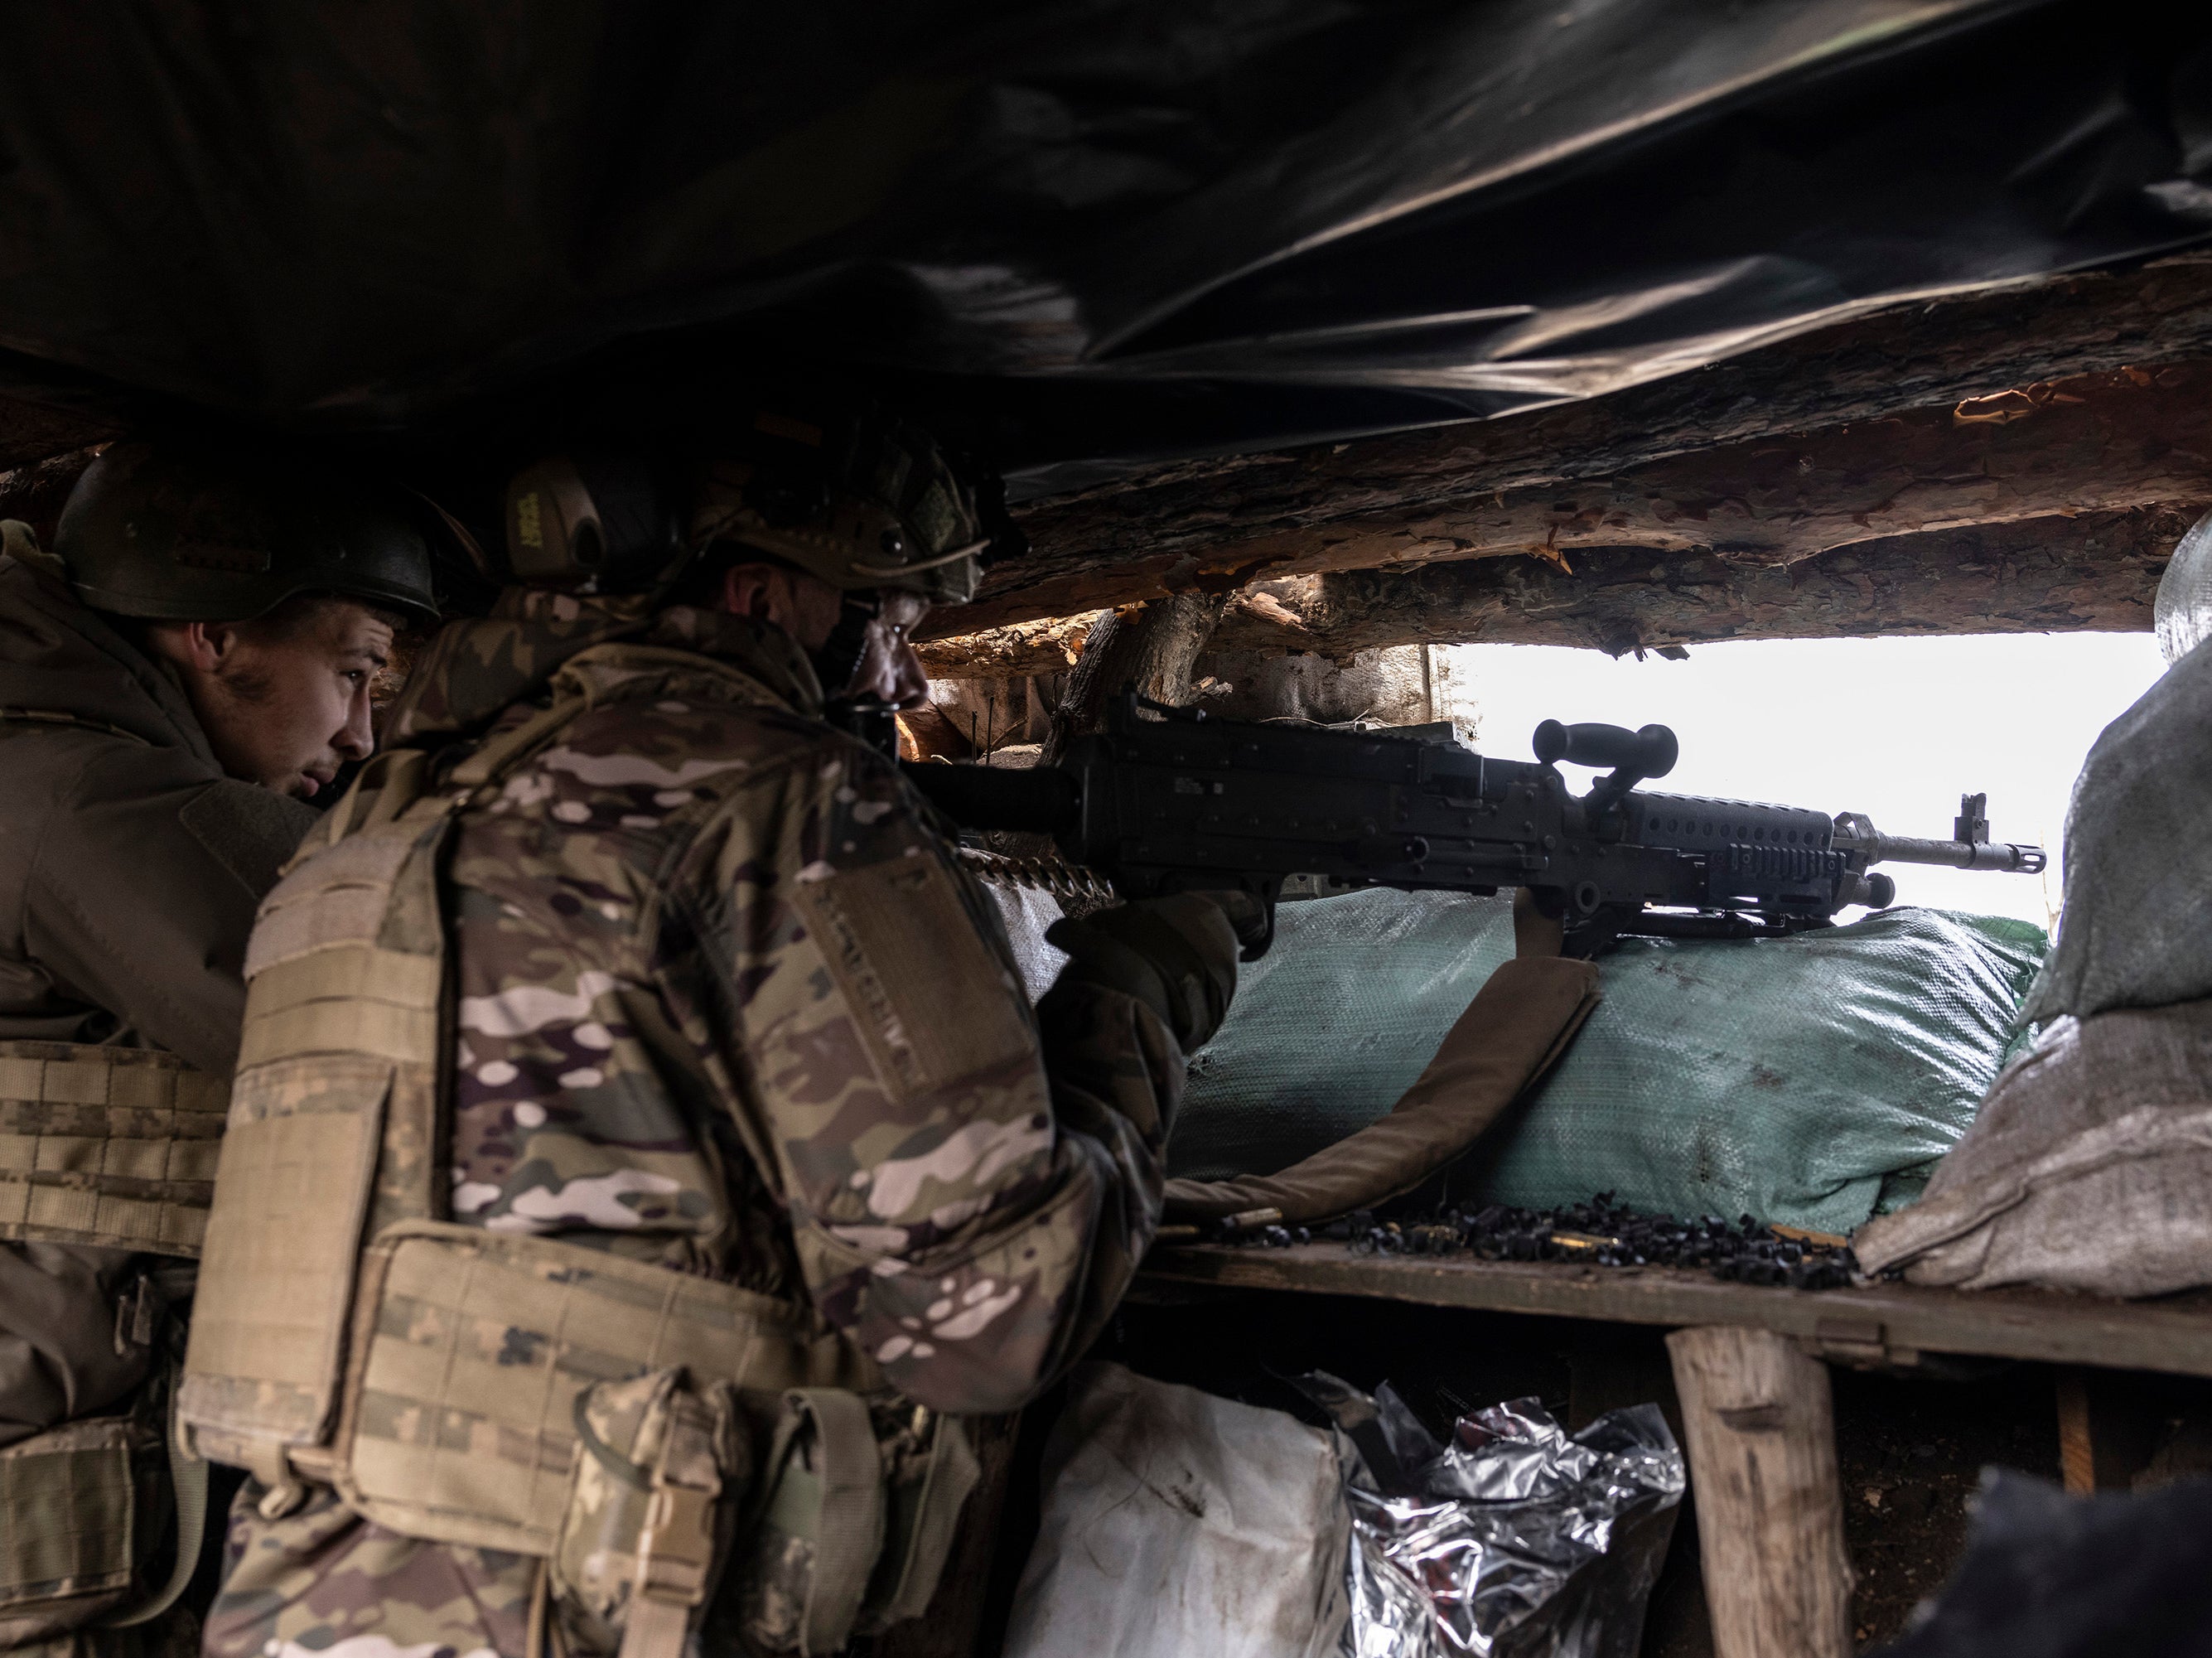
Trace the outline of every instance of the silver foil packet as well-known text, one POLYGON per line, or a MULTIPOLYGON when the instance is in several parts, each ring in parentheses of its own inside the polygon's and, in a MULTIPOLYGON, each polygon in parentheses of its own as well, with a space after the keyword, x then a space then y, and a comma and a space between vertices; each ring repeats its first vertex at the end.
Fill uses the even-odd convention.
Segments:
POLYGON ((1345 1457, 1353 1534, 1348 1565, 1351 1611, 1342 1650, 1356 1658, 1635 1658, 1645 1610, 1667 1549, 1685 1482, 1684 1460, 1656 1405, 1612 1411, 1570 1438, 1533 1398, 1508 1401, 1458 1418, 1449 1445, 1439 1444, 1386 1382, 1372 1397, 1317 1372, 1299 1383, 1333 1417, 1358 1454, 1345 1457))

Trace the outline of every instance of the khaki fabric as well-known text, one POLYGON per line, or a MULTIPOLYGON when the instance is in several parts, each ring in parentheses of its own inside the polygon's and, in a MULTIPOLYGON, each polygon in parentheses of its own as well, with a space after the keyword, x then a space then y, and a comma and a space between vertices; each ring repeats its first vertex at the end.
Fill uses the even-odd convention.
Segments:
POLYGON ((439 1222, 435 1172, 445 942, 437 881, 455 810, 563 729, 584 706, 574 699, 504 734, 457 771, 451 793, 419 795, 420 764, 381 761, 362 780, 374 806, 341 805, 337 827, 271 893, 248 958, 249 991, 240 1073, 183 1387, 181 1412, 204 1452, 281 1480, 295 1451, 365 1517, 413 1538, 538 1555, 551 1552, 575 1455, 576 1401, 590 1383, 674 1367, 757 1390, 880 1388, 882 1376, 862 1353, 789 1303, 568 1243, 439 1222))
POLYGON ((0 1239, 112 1247, 189 1256, 200 1251, 228 1103, 226 1084, 160 1051, 0 1041, 0 1239))
POLYGON ((1262 1208, 1278 1209, 1288 1223, 1325 1220, 1408 1192, 1464 1152, 1556 1061, 1599 1000, 1597 967, 1593 963, 1528 955, 1501 964, 1454 1025, 1429 1065, 1386 1116, 1279 1174, 1216 1181, 1169 1181, 1165 1209, 1169 1220, 1203 1221, 1262 1208))
MULTIPOLYGON (((451 803, 433 798, 296 868, 271 894, 249 958, 250 990, 222 1175, 217 1184, 180 1405, 210 1455, 270 1471, 276 1448, 319 1445, 331 1425, 363 1240, 386 1220, 420 1218, 434 1211, 442 938, 436 914, 437 869, 451 803)), ((368 774, 373 785, 389 766, 379 762, 368 774)))
POLYGON ((851 1005, 863 1016, 855 1021, 884 1088, 901 1100, 1020 1060, 1032 1051, 1034 1037, 1018 1005, 1009 999, 979 1000, 968 993, 971 986, 998 978, 1004 970, 969 919, 951 871, 939 860, 918 858, 884 863, 799 884, 793 896, 823 944, 823 954, 851 1005))
POLYGON ((14 558, 0 558, 0 768, 9 786, 0 792, 0 1038, 166 1049, 211 1076, 232 1072, 244 995, 240 969, 258 902, 317 816, 308 805, 224 776, 178 679, 49 576, 14 558))
POLYGON ((1966 1134, 1937 1167, 1920 1202, 1861 1227, 1851 1242, 1861 1266, 1870 1273, 1901 1269, 1912 1282, 1972 1290, 2022 1284, 2114 1297, 2151 1296, 2212 1283, 2212 999, 2151 1009, 2118 1009, 2055 1023, 2038 1047, 2001 1075, 1966 1134))
POLYGON ((682 1370, 670 1369, 622 1382, 599 1382, 584 1389, 574 1410, 581 1452, 575 1459, 556 1541, 549 1559, 554 1601, 577 1647, 593 1651, 614 1650, 635 1643, 658 1616, 672 1625, 679 1647, 690 1609, 706 1599, 717 1556, 727 1548, 731 1506, 714 1502, 727 1485, 743 1489, 750 1473, 750 1452, 731 1388, 721 1382, 694 1393, 682 1370))

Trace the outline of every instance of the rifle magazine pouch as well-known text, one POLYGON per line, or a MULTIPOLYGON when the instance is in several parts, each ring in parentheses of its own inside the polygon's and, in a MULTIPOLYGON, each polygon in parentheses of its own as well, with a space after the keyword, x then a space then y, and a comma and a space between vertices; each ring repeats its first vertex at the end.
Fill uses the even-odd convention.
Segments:
POLYGON ((674 1658, 682 1652, 691 1619, 709 1598, 750 1485, 750 1455, 734 1388, 726 1382, 695 1390, 680 1366, 627 1380, 597 1383, 577 1394, 574 1409, 578 1448, 550 1563, 552 1593, 565 1629, 580 1651, 620 1651, 629 1658, 674 1658))
POLYGON ((1290 1224, 1322 1221, 1409 1192, 1469 1149, 1562 1055, 1599 1000, 1597 965, 1589 961, 1532 956, 1509 959, 1496 969, 1453 1026, 1423 1072, 1385 1116, 1279 1173, 1209 1181, 1174 1179, 1165 1184, 1165 1218, 1181 1223, 1217 1219, 1255 1209, 1273 1208, 1290 1224))

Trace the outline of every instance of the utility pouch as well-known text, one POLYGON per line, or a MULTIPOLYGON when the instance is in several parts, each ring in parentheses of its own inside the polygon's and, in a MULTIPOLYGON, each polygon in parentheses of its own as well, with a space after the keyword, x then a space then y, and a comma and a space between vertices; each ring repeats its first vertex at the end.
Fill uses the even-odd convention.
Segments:
POLYGON ((674 1658, 683 1651, 690 1623, 713 1593, 736 1520, 750 1492, 751 1458, 734 1388, 726 1382, 695 1389, 679 1366, 625 1381, 600 1382, 577 1394, 574 1410, 578 1453, 550 1559, 551 1593, 574 1645, 583 1650, 619 1650, 627 1658, 674 1658))
POLYGON ((143 1541, 138 1534, 142 1511, 160 1506, 141 1501, 143 1433, 131 1417, 114 1417, 71 1423, 0 1450, 0 1647, 27 1645, 93 1623, 130 1599, 143 1541))
POLYGON ((357 1513, 410 1537, 544 1556, 552 1554, 577 1455, 577 1399, 599 1382, 675 1370, 775 1393, 790 1386, 842 1387, 875 1380, 873 1368, 831 1333, 811 1328, 799 1310, 765 1296, 554 1239, 423 1220, 390 1226, 365 1255, 333 1452, 332 1483, 357 1513))
POLYGON ((757 1519, 742 1533, 732 1573, 739 1627, 746 1641, 765 1650, 818 1656, 839 1651, 854 1634, 872 1633, 923 1611, 938 1586, 960 1512, 979 1477, 979 1466, 959 1422, 913 1406, 872 1404, 856 1393, 819 1388, 787 1391, 764 1467, 757 1519))
POLYGON ((157 1375, 127 1413, 70 1423, 0 1450, 0 1651, 12 1650, 94 1626, 111 1628, 147 1621, 171 1606, 197 1563, 206 1501, 204 1466, 184 1456, 172 1435, 170 1377, 157 1375), (167 1583, 152 1581, 147 1569, 172 1535, 175 1540, 167 1583))

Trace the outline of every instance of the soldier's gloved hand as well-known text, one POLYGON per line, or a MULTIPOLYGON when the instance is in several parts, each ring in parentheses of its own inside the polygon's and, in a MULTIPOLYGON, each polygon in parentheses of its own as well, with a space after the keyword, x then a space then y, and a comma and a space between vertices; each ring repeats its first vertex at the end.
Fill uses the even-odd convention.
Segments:
POLYGON ((1186 893, 1133 902, 1079 918, 1063 918, 1047 930, 1046 939, 1072 958, 1044 1001, 1060 995, 1063 986, 1088 985, 1120 992, 1143 1002, 1163 1019, 1186 1054, 1202 1046, 1219 1028, 1234 994, 1240 944, 1263 936, 1266 915, 1259 901, 1243 892, 1186 893))

